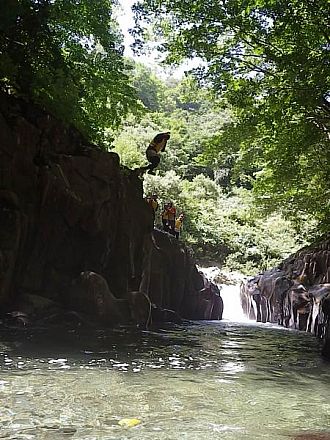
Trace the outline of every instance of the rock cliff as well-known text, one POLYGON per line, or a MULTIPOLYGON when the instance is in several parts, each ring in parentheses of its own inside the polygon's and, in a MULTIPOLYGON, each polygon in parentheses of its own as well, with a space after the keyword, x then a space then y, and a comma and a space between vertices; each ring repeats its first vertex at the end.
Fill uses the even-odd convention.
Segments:
POLYGON ((263 322, 271 322, 297 329, 314 333, 322 342, 322 352, 324 356, 330 358, 330 236, 326 236, 317 243, 302 249, 283 261, 278 267, 265 272, 250 279, 241 286, 241 301, 245 314, 252 319, 263 322))
POLYGON ((152 213, 143 198, 142 180, 132 171, 121 166, 118 156, 88 143, 75 129, 68 127, 34 104, 2 93, 0 97, 0 304, 2 315, 20 311, 30 319, 43 317, 50 308, 60 314, 73 310, 109 325, 150 319, 151 311, 159 319, 168 319, 171 314, 175 317, 200 319, 220 316, 218 296, 207 291, 190 252, 183 244, 168 234, 153 229, 152 213))

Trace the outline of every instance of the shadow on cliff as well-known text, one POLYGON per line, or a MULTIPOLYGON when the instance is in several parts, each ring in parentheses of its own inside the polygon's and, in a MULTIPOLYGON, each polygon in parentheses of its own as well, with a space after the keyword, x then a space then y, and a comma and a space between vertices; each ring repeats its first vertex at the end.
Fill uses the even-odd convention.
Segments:
POLYGON ((222 299, 207 287, 197 269, 191 251, 182 243, 163 231, 153 230, 153 216, 150 208, 143 199, 142 181, 136 173, 120 165, 119 156, 88 143, 74 128, 68 127, 35 105, 14 97, 0 94, 0 300, 3 322, 25 326, 42 320, 46 323, 69 321, 87 325, 93 322, 108 326, 132 323, 147 327, 153 321, 165 321, 180 322, 180 318, 195 319, 222 319, 222 299))

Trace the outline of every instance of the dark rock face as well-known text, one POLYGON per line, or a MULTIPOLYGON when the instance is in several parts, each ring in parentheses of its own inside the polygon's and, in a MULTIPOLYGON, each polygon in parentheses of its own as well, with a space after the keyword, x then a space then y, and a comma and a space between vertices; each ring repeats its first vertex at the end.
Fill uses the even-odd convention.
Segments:
POLYGON ((213 293, 205 302, 203 295, 204 283, 197 271, 193 257, 183 244, 168 234, 153 229, 152 213, 143 199, 142 182, 135 173, 121 166, 117 154, 100 150, 97 146, 88 144, 77 131, 63 124, 33 104, 5 95, 0 95, 0 306, 3 311, 11 311, 14 305, 18 310, 22 304, 19 299, 27 295, 34 295, 56 302, 61 310, 77 310, 106 325, 135 321, 148 320, 150 305, 161 310, 169 310, 184 318, 211 319, 213 303, 220 302, 213 293))
POLYGON ((302 249, 288 258, 278 267, 265 272, 249 280, 241 286, 241 303, 245 314, 252 319, 263 322, 273 322, 282 325, 313 333, 322 340, 322 352, 324 356, 330 358, 330 237, 326 237, 319 243, 302 249))
POLYGON ((323 434, 322 432, 318 433, 317 432, 315 433, 312 432, 308 433, 309 432, 305 433, 299 434, 293 437, 293 440, 330 440, 330 434, 325 432, 323 434))

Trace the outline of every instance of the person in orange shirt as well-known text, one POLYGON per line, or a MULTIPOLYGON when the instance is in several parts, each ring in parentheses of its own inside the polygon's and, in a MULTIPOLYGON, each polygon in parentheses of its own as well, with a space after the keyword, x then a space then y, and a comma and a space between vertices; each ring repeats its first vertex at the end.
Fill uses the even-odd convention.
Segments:
POLYGON ((175 236, 178 240, 179 239, 181 230, 182 230, 184 215, 182 212, 177 219, 175 221, 175 227, 174 232, 175 230, 175 236))
POLYGON ((168 232, 172 234, 173 235, 175 235, 175 224, 176 212, 176 208, 174 207, 172 202, 169 202, 168 205, 167 209, 168 221, 168 232))
POLYGON ((167 213, 168 203, 164 204, 163 210, 161 214, 161 218, 164 232, 165 231, 168 232, 168 211, 167 213))
POLYGON ((153 215, 153 219, 155 223, 155 221, 156 212, 158 209, 158 205, 157 196, 158 195, 154 194, 151 196, 147 196, 145 200, 146 200, 147 204, 152 208, 153 215))

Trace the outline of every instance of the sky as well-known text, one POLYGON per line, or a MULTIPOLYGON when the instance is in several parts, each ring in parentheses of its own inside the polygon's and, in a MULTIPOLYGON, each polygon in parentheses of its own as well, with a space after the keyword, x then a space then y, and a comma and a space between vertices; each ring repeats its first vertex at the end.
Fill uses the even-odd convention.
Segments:
POLYGON ((134 0, 119 0, 120 7, 118 13, 118 21, 122 31, 124 35, 125 51, 125 56, 132 58, 134 56, 130 46, 133 42, 133 37, 129 34, 128 30, 134 26, 134 22, 131 7, 135 2, 134 0))
POLYGON ((119 0, 120 5, 117 19, 123 33, 124 37, 125 50, 124 55, 144 64, 155 70, 158 75, 162 77, 170 77, 178 79, 182 78, 184 76, 184 72, 190 68, 195 67, 199 63, 193 62, 186 63, 177 68, 164 67, 160 65, 160 59, 159 61, 160 54, 156 51, 148 55, 135 55, 130 47, 134 40, 132 36, 128 32, 130 28, 134 27, 134 21, 131 7, 137 0, 119 0))

